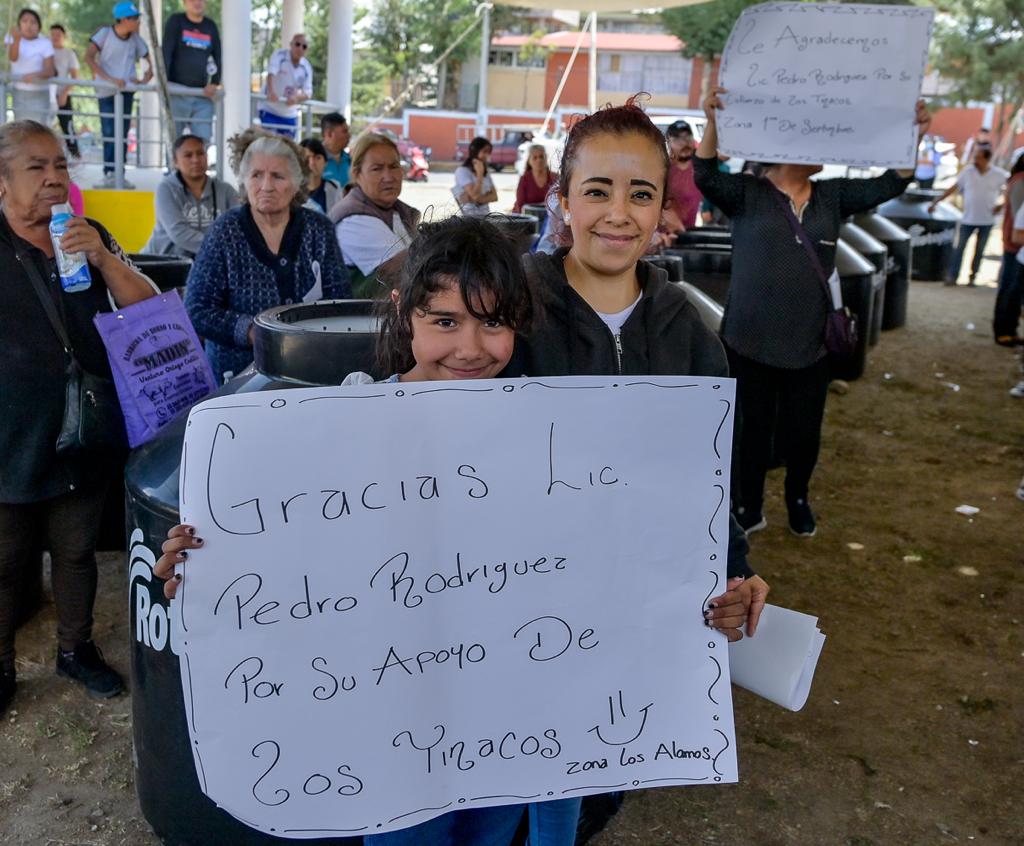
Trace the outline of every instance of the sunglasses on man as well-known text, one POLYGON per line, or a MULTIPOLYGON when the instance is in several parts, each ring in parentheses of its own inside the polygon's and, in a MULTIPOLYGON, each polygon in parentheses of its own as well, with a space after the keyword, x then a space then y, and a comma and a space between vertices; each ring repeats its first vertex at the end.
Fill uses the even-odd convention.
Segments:
POLYGON ((296 42, 292 42, 292 46, 302 48, 300 49, 304 50, 308 49, 309 45, 308 43, 295 41, 296 42))

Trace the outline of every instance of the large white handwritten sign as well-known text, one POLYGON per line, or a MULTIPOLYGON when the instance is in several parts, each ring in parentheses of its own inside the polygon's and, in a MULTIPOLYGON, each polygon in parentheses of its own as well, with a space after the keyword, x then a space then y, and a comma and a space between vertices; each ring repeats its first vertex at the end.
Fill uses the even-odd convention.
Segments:
POLYGON ((934 13, 933 8, 853 4, 820 4, 790 2, 761 4, 744 10, 731 33, 721 60, 720 84, 729 91, 723 96, 726 109, 718 113, 719 148, 724 153, 747 160, 783 163, 844 164, 860 166, 912 167, 916 159, 917 135, 913 116, 925 69, 934 13))
POLYGON ((292 390, 215 398, 191 410, 181 476, 181 517, 199 528, 205 546, 191 555, 179 596, 184 698, 200 784, 217 804, 255 828, 295 838, 387 831, 413 825, 450 810, 655 786, 733 782, 737 777, 726 642, 701 619, 706 600, 724 589, 733 382, 702 378, 595 378, 421 383, 292 390))

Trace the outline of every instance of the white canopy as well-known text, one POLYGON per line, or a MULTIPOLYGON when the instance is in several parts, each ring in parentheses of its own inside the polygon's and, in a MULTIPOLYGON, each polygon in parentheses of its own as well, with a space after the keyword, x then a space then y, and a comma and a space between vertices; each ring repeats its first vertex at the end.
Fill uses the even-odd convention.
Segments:
POLYGON ((637 10, 661 9, 696 4, 702 2, 714 2, 714 0, 668 0, 664 2, 651 2, 631 3, 627 0, 492 0, 499 5, 507 5, 535 9, 570 10, 584 12, 623 12, 637 10))

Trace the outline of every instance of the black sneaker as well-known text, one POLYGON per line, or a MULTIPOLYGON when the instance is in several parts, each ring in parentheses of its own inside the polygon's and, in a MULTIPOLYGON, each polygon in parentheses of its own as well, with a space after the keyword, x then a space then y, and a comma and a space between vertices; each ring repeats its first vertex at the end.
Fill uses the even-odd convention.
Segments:
POLYGON ((105 662, 100 651, 91 640, 76 646, 72 653, 65 653, 58 649, 56 664, 57 674, 83 684, 90 696, 99 699, 107 699, 117 695, 125 689, 122 677, 105 662))
POLYGON ((799 498, 787 503, 789 526, 792 533, 800 537, 813 537, 816 532, 816 522, 815 517, 806 499, 799 498))
POLYGON ((2 715, 13 698, 17 689, 16 674, 13 667, 9 668, 0 667, 0 715, 2 715))
POLYGON ((767 521, 764 517, 761 509, 748 508, 741 506, 735 512, 736 520, 748 536, 767 527, 767 521))

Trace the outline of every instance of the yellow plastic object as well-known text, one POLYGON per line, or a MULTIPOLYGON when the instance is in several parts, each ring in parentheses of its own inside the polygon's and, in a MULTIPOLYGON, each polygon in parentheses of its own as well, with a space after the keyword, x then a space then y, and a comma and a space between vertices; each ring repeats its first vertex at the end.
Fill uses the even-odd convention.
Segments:
POLYGON ((152 233, 155 222, 154 192, 135 190, 83 190, 84 211, 86 216, 98 221, 106 227, 126 252, 140 252, 152 233))

